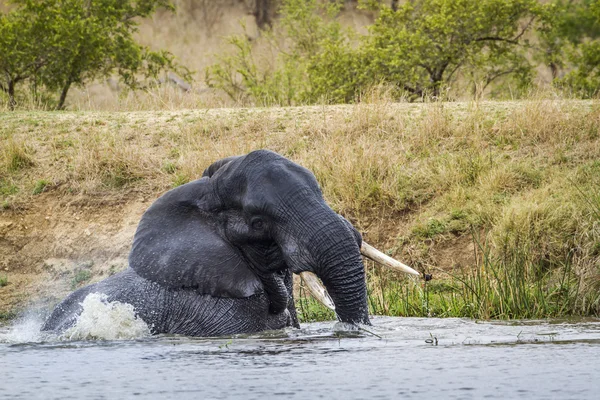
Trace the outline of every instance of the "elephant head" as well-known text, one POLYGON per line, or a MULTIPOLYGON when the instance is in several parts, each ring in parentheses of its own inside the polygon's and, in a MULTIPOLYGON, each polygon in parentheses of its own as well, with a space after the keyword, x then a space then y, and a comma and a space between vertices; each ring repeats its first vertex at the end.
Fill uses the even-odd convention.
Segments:
POLYGON ((369 324, 364 267, 360 251, 362 241, 361 236, 350 223, 336 213, 326 204, 314 175, 306 169, 273 152, 261 150, 243 156, 227 158, 216 162, 205 171, 202 178, 169 191, 155 202, 145 213, 138 227, 130 256, 130 266, 142 277, 174 290, 186 289, 216 297, 245 298, 264 293, 270 298, 270 313, 279 313, 288 307, 290 295, 283 278, 290 273, 313 272, 321 279, 334 302, 338 318, 344 322, 369 324))

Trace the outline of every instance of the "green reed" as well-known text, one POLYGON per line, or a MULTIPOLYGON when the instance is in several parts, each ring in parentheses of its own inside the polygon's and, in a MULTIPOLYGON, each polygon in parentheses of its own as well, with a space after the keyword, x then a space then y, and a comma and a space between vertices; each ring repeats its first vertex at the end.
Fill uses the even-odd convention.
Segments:
MULTIPOLYGON (((368 303, 372 315, 415 317, 463 317, 477 319, 538 319, 577 316, 600 316, 600 295, 597 290, 591 290, 589 284, 597 285, 598 281, 585 282, 586 276, 577 273, 573 265, 574 251, 567 252, 559 264, 550 269, 544 265, 532 265, 524 251, 507 250, 498 256, 492 256, 489 249, 484 246, 477 235, 472 235, 478 250, 478 265, 453 272, 438 271, 434 275, 434 279, 428 282, 421 279, 407 278, 367 265, 368 303)), ((296 302, 301 321, 320 321, 334 318, 333 314, 317 302, 302 287, 296 302)))

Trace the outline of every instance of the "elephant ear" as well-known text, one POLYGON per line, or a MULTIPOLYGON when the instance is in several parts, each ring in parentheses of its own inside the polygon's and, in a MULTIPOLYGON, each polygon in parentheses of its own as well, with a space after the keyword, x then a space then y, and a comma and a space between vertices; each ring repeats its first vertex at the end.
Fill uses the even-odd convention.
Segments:
POLYGON ((224 158, 215 162, 205 169, 202 176, 205 177, 211 177, 222 167, 231 162, 244 157, 245 156, 232 156, 230 157, 224 158))
POLYGON ((144 214, 137 229, 129 259, 130 266, 142 277, 171 289, 187 289, 217 297, 244 298, 263 292, 263 285, 253 272, 249 269, 246 262, 238 251, 219 235, 219 226, 214 213, 209 211, 219 209, 218 201, 214 196, 209 177, 205 177, 171 190, 158 199, 144 214))

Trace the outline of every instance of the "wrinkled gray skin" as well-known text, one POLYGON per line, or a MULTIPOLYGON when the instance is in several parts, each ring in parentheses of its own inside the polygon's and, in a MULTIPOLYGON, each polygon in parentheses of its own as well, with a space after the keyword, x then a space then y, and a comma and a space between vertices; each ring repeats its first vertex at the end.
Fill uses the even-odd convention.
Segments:
POLYGON ((89 293, 105 293, 109 300, 132 304, 138 316, 148 324, 154 333, 173 333, 197 336, 206 336, 252 332, 298 325, 293 299, 292 273, 313 272, 322 280, 335 304, 338 317, 343 322, 369 324, 364 269, 360 252, 361 237, 351 224, 328 207, 313 174, 306 169, 273 152, 261 150, 243 156, 227 158, 216 162, 205 171, 202 178, 169 191, 157 200, 143 215, 134 238, 128 269, 105 280, 77 290, 56 307, 42 329, 61 331, 73 325, 82 308, 80 304, 89 293))

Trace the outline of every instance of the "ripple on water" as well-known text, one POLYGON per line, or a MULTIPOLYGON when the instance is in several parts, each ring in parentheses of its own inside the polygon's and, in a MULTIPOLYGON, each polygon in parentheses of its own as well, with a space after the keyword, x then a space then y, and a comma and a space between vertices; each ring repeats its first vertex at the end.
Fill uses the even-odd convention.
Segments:
MULTIPOLYGON (((553 323, 548 321, 518 323, 480 322, 463 319, 434 319, 373 317, 373 327, 365 327, 374 334, 363 331, 349 335, 333 322, 305 324, 301 330, 292 329, 216 338, 194 338, 172 335, 147 336, 141 329, 141 336, 130 335, 136 340, 81 340, 72 340, 14 345, 0 344, 3 375, 0 399, 51 398, 160 398, 262 399, 275 397, 300 399, 429 398, 490 398, 497 399, 526 397, 530 399, 560 398, 595 399, 600 391, 600 373, 596 367, 600 352, 600 324, 598 320, 553 323), (426 343, 432 337, 438 338, 438 345, 426 343)), ((21 340, 34 341, 38 339, 32 332, 41 325, 30 322, 21 324, 21 336, 16 335, 13 327, 11 343, 21 340)), ((113 306, 101 298, 92 298, 93 304, 85 309, 111 313, 113 306)), ((130 328, 133 312, 126 307, 114 314, 127 317, 126 332, 130 328)), ((82 335, 87 338, 106 338, 106 334, 92 333, 82 335)), ((111 320, 112 328, 124 325, 111 320)), ((0 340, 7 343, 5 331, 0 340)))

